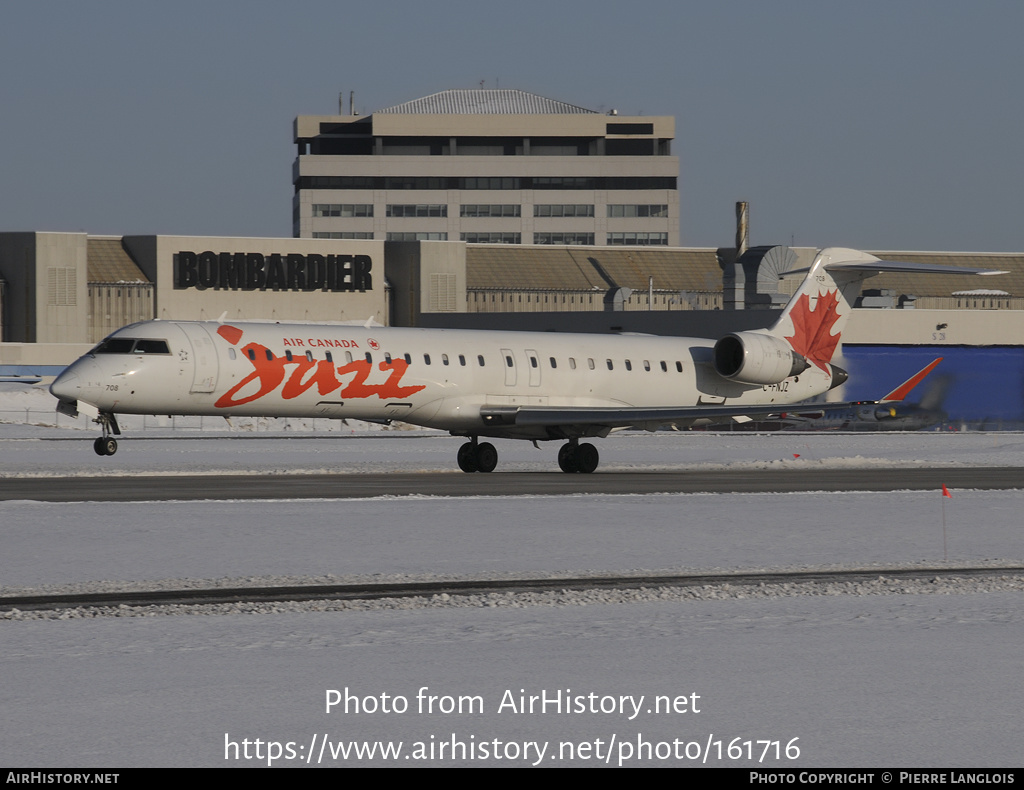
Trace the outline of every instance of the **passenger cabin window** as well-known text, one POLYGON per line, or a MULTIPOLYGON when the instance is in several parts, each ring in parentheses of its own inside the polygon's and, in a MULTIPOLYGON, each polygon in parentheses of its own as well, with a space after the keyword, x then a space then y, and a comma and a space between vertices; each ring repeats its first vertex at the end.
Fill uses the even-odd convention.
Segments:
POLYGON ((461 366, 465 366, 466 364, 466 360, 465 355, 462 354, 458 355, 459 362, 461 366))
POLYGON ((307 350, 305 353, 306 358, 308 362, 313 362, 313 355, 311 351, 307 350))
POLYGON ((352 363, 353 361, 353 356, 351 352, 346 350, 345 355, 346 363, 352 363))
POLYGON ((591 371, 595 369, 595 363, 593 359, 594 358, 588 358, 587 363, 588 361, 588 367, 591 371))
POLYGON ((431 359, 429 354, 425 352, 424 357, 424 362, 427 366, 431 364, 431 359))
POLYGON ((668 369, 665 361, 661 361, 660 363, 662 371, 666 373, 668 369))
POLYGON ((631 361, 627 358, 625 361, 625 367, 627 371, 631 371, 632 369, 631 361))
POLYGON ((651 370, 651 366, 649 360, 643 360, 643 362, 644 370, 649 372, 651 370))
POLYGON ((683 367, 681 362, 680 361, 676 361, 676 366, 677 372, 683 373, 683 367))
POLYGON ((236 351, 234 347, 229 347, 228 350, 229 359, 234 360, 236 359, 236 351))
POLYGON ((448 356, 445 352, 443 355, 442 353, 442 364, 446 366, 449 365, 449 360, 448 356))
POLYGON ((391 364, 392 360, 392 358, 389 352, 384 353, 384 360, 386 364, 391 364))
POLYGON ((410 354, 406 352, 403 356, 406 363, 411 365, 412 363, 412 359, 410 354))
POLYGON ((365 353, 365 358, 366 362, 372 364, 372 355, 369 351, 365 353))
POLYGON ((576 368, 576 362, 574 358, 570 357, 569 360, 569 366, 571 370, 575 370, 576 368))
POLYGON ((291 350, 286 350, 285 354, 286 360, 290 362, 291 361, 293 360, 293 355, 291 350))
POLYGON ((249 350, 248 348, 248 355, 250 359, 250 360, 255 361, 256 357, 256 354, 254 349, 250 348, 249 350))
POLYGON ((332 353, 328 350, 325 354, 326 359, 329 363, 333 364, 333 360, 332 353))
POLYGON ((478 355, 478 358, 477 356, 479 366, 481 367, 485 366, 485 360, 483 355, 478 355))
POLYGON ((552 369, 556 369, 557 367, 557 363, 555 358, 554 357, 550 357, 549 361, 552 369))
POLYGON ((267 361, 273 361, 274 357, 273 353, 270 349, 266 349, 265 353, 267 361))
POLYGON ((611 359, 607 359, 606 362, 608 370, 613 370, 613 362, 611 359))

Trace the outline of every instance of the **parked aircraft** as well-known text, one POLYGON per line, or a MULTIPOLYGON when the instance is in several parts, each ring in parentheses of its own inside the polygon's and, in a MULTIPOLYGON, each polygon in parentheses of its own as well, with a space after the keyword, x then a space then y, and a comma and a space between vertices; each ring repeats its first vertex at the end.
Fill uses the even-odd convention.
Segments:
POLYGON ((837 431, 916 431, 946 420, 947 416, 941 407, 949 382, 948 378, 938 378, 918 404, 906 403, 905 398, 943 360, 939 357, 880 400, 830 404, 807 404, 741 425, 743 430, 802 432, 837 431))
POLYGON ((847 374, 832 363, 862 279, 880 271, 977 273, 981 270, 888 262, 856 250, 829 248, 820 252, 778 321, 769 329, 731 333, 720 339, 369 327, 316 323, 148 321, 119 329, 60 374, 50 388, 62 413, 88 413, 103 429, 93 446, 98 455, 111 455, 117 450, 117 414, 144 414, 347 418, 383 422, 395 420, 440 429, 468 439, 458 450, 457 463, 464 472, 491 472, 497 465, 497 450, 481 437, 564 441, 557 457, 562 471, 592 473, 600 462, 596 447, 579 439, 606 436, 614 430, 633 426, 653 430, 667 424, 687 426, 763 416, 825 392, 846 380, 847 374))

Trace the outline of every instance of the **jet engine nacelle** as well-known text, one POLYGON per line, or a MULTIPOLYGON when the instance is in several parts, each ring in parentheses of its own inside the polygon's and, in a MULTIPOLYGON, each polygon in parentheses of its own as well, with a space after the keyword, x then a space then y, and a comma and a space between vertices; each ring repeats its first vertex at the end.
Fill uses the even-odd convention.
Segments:
POLYGON ((779 383, 806 370, 810 365, 803 356, 795 352, 786 341, 769 335, 756 332, 740 332, 727 335, 717 342, 714 349, 714 362, 716 370, 723 377, 743 383, 763 385, 779 383))

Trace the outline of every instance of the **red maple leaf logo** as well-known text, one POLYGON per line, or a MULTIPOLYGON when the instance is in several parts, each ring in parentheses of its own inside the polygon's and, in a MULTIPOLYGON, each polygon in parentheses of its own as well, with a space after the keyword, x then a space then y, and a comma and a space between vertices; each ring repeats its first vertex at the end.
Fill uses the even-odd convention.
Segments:
POLYGON ((786 337, 795 351, 827 373, 825 362, 829 362, 840 340, 840 334, 832 335, 831 329, 839 318, 838 309, 838 291, 829 291, 825 294, 818 296, 815 310, 811 310, 809 294, 803 293, 790 313, 794 327, 794 336, 786 337))

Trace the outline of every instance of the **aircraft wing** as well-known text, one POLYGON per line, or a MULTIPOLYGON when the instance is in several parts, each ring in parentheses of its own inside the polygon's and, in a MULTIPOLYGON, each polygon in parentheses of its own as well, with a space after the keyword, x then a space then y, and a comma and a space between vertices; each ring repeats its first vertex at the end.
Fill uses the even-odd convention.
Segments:
POLYGON ((624 407, 485 406, 481 410, 481 417, 486 425, 494 427, 584 427, 592 429, 636 427, 652 430, 674 423, 692 423, 696 421, 724 422, 731 418, 743 422, 780 413, 780 404, 753 404, 746 406, 703 405, 684 407, 652 407, 646 408, 624 407))

